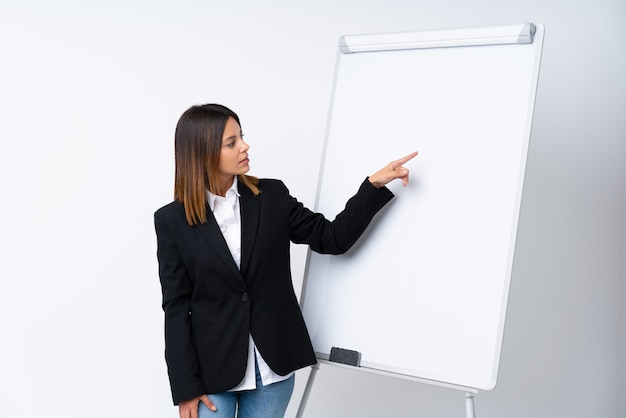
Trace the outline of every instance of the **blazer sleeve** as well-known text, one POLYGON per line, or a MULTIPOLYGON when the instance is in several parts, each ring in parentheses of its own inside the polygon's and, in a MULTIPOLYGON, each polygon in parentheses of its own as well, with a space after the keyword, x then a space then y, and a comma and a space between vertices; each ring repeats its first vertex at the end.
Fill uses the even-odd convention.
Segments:
POLYGON ((366 177, 360 186, 356 194, 348 200, 343 210, 331 221, 327 220, 324 215, 310 211, 294 198, 290 199, 289 219, 291 227, 291 240, 296 243, 308 244, 313 251, 325 254, 342 254, 349 250, 366 229, 377 212, 395 196, 387 187, 375 188, 366 177))
POLYGON ((163 296, 162 305, 165 315, 165 354, 173 400, 175 405, 205 393, 200 374, 197 354, 192 334, 190 309, 193 284, 184 266, 174 241, 174 237, 168 224, 157 211, 154 216, 157 239, 157 255, 159 266, 159 275, 161 283, 163 296))

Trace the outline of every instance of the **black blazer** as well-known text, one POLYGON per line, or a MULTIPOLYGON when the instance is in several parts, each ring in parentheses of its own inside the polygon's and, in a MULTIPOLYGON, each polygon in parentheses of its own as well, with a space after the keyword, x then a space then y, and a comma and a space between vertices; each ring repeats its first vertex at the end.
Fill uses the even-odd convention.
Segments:
POLYGON ((235 387, 243 379, 247 362, 249 332, 253 337, 257 348, 272 370, 282 375, 317 362, 293 287, 290 269, 290 241, 308 244, 312 250, 322 253, 339 254, 348 250, 356 241, 376 214, 394 195, 386 188, 376 189, 367 180, 362 183, 357 194, 348 201, 344 210, 332 222, 306 208, 292 196, 281 181, 264 179, 259 182, 260 195, 256 196, 239 181, 242 236, 240 270, 236 265, 212 213, 208 208, 208 221, 202 225, 188 226, 183 206, 175 201, 155 212, 155 224, 157 239, 157 253, 165 316, 165 354, 174 404, 203 394, 218 393, 235 387))

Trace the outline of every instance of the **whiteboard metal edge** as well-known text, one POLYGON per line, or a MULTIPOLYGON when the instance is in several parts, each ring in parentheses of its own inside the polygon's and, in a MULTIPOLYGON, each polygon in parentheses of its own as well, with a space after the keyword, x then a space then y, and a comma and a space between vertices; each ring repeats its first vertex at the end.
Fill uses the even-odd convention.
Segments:
POLYGON ((520 173, 518 179, 518 190, 511 235, 511 243, 509 247, 509 252, 504 293, 507 297, 503 299, 501 321, 499 327, 499 334, 501 337, 497 343, 496 350, 494 357, 494 363, 492 381, 493 385, 485 390, 491 390, 496 387, 502 349, 502 345, 504 338, 506 315, 510 293, 510 284, 512 276, 517 235, 519 224, 519 220, 523 191, 528 151, 530 144, 532 125, 540 68, 540 64, 542 52, 545 29, 544 25, 540 23, 536 23, 535 41, 537 44, 534 62, 532 86, 527 113, 528 117, 526 124, 524 136, 524 147, 523 160, 520 165, 520 173))
POLYGON ((478 394, 478 389, 444 382, 422 378, 397 372, 392 372, 370 367, 357 367, 341 363, 331 362, 331 361, 318 358, 318 363, 323 364, 330 365, 351 370, 359 371, 365 373, 370 373, 395 378, 399 378, 410 381, 457 390, 478 394))
POLYGON ((536 30, 536 25, 532 23, 511 25, 469 28, 389 33, 376 34, 346 35, 339 38, 339 52, 346 53, 370 52, 411 49, 469 46, 509 44, 532 44, 536 30))
MULTIPOLYGON (((314 204, 314 209, 317 213, 319 206, 319 202, 323 181, 325 164, 329 138, 332 121, 332 117, 334 109, 334 102, 339 74, 341 55, 341 51, 338 49, 336 56, 332 87, 329 102, 324 140, 320 164, 319 172, 314 204)), ((305 263, 305 267, 303 275, 303 280, 299 303, 302 311, 304 307, 306 290, 309 273, 310 260, 312 250, 308 247, 305 263)))

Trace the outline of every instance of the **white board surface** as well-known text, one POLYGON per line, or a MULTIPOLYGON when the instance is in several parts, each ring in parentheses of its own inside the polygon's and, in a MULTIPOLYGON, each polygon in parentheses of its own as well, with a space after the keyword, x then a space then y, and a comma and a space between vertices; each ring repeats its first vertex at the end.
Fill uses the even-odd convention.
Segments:
MULTIPOLYGON (((338 54, 336 73, 316 209, 332 219, 367 175, 415 149, 420 155, 406 165, 411 171, 409 187, 403 188, 399 180, 389 185, 396 197, 385 207, 356 246, 345 255, 332 256, 309 253, 302 294, 302 308, 318 359, 328 359, 332 346, 361 352, 361 367, 465 387, 488 390, 495 387, 502 342, 518 218, 543 37, 543 25, 537 24, 533 42, 471 45, 479 29, 456 30, 453 36, 461 41, 440 46, 338 54)), ((418 32, 424 44, 448 32, 418 32)), ((393 35, 397 45, 416 34, 393 35)), ((498 28, 489 28, 488 33, 498 32, 498 28)))

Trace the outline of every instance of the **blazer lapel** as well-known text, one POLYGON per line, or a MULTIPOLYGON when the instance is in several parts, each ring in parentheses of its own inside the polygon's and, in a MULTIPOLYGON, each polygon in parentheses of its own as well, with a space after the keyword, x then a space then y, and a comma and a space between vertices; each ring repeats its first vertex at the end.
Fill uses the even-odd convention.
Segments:
POLYGON ((258 196, 253 196, 252 191, 239 182, 240 203, 241 223, 242 236, 241 247, 241 259, 240 268, 241 272, 245 277, 245 272, 249 264, 255 241, 258 227, 260 210, 260 204, 258 196))
POLYGON ((227 244, 215 219, 211 210, 207 204, 207 222, 203 224, 199 225, 200 230, 210 244, 219 256, 237 276, 241 276, 240 272, 231 254, 227 244))

